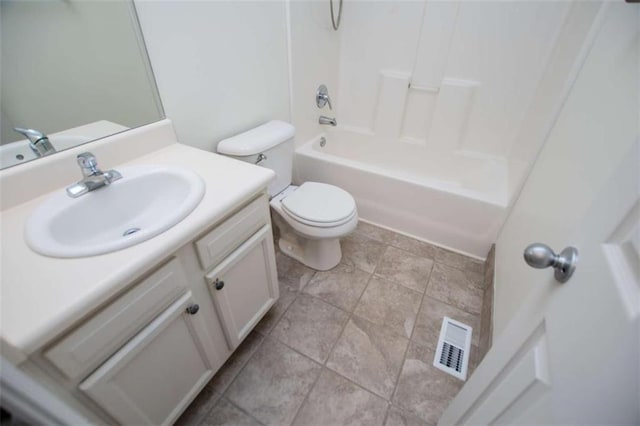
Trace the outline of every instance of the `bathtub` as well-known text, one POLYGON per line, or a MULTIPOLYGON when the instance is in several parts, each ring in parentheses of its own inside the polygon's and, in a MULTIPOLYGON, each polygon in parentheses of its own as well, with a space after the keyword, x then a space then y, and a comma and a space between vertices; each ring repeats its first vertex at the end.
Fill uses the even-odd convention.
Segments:
POLYGON ((461 253, 481 259, 485 258, 506 216, 510 200, 509 176, 511 167, 505 159, 462 153, 435 152, 422 146, 399 141, 389 142, 358 133, 337 129, 318 136, 295 150, 295 182, 314 181, 334 184, 350 192, 355 198, 360 218, 367 222, 461 253), (322 138, 326 142, 321 146, 322 138))

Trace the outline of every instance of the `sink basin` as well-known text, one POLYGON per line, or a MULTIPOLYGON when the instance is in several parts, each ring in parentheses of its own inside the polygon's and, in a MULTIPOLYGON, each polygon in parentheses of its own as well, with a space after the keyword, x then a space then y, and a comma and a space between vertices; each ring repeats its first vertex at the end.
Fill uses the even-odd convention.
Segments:
POLYGON ((47 256, 67 258, 91 256, 116 251, 145 241, 167 230, 188 216, 199 203, 204 195, 205 185, 201 178, 191 170, 175 167, 151 166, 117 168, 123 178, 109 185, 76 198, 69 197, 64 189, 57 191, 36 208, 28 219, 25 228, 26 241, 33 250, 47 256))

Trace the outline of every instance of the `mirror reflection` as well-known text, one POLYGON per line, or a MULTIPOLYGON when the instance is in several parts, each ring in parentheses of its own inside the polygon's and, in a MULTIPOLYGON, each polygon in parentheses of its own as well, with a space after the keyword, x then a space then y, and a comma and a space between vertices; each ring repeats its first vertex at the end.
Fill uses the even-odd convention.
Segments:
POLYGON ((77 0, 53 1, 39 1, 3 0, 0 4, 1 73, 0 102, 0 168, 10 167, 103 137, 162 119, 164 115, 132 0, 100 2, 77 0))

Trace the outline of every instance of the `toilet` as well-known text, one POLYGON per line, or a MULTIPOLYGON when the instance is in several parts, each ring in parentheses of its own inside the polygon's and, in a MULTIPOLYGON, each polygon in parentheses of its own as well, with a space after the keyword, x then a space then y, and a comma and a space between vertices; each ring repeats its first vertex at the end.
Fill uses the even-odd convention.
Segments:
POLYGON ((219 142, 217 152, 224 155, 272 169, 276 174, 275 180, 271 182, 268 188, 274 221, 280 232, 278 244, 283 253, 316 270, 329 270, 340 262, 342 255, 340 239, 353 231, 357 227, 358 217, 355 200, 347 191, 333 185, 315 182, 306 182, 298 186, 292 185, 292 172, 294 145, 293 140, 295 129, 291 124, 281 121, 271 121, 258 127, 219 142))

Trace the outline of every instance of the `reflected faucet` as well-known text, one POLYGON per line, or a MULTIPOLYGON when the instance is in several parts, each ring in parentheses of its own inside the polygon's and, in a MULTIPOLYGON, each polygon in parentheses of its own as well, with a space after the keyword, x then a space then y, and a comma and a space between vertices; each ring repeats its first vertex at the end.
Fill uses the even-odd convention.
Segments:
POLYGON ((337 126, 337 122, 335 118, 332 118, 324 116, 320 116, 319 119, 319 124, 324 125, 326 125, 337 126))
POLYGON ((98 168, 97 160, 93 154, 89 152, 78 154, 77 158, 77 162, 81 169, 83 179, 76 183, 66 188, 67 193, 71 198, 76 198, 88 192, 90 192, 108 185, 123 177, 117 170, 110 170, 103 172, 98 168))
POLYGON ((25 136, 29 141, 29 146, 36 156, 40 157, 52 154, 56 152, 55 148, 53 146, 46 135, 39 131, 32 129, 28 129, 16 127, 13 130, 25 136))

